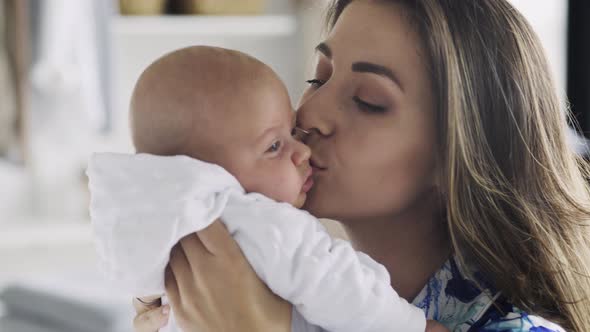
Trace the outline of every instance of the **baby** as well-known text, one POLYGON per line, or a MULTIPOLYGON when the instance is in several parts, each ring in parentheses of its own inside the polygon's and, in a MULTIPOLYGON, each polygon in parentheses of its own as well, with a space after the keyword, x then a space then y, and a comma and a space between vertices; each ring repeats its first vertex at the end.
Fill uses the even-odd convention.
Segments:
POLYGON ((171 53, 158 60, 147 68, 138 80, 132 98, 130 116, 133 142, 137 152, 166 156, 184 155, 222 166, 237 179, 247 192, 257 192, 281 202, 287 202, 299 208, 303 205, 307 192, 313 184, 312 169, 309 164, 310 149, 292 136, 300 133, 295 128, 295 117, 287 91, 282 82, 270 68, 252 57, 235 51, 209 47, 193 47, 171 53))
POLYGON ((295 127, 295 117, 286 88, 273 71, 261 62, 240 52, 210 47, 189 47, 166 55, 149 66, 142 74, 135 88, 131 103, 131 126, 133 139, 138 155, 98 154, 91 159, 88 171, 92 195, 91 214, 99 248, 107 273, 113 279, 124 280, 139 296, 162 292, 164 269, 170 249, 181 237, 204 228, 218 217, 224 222, 258 275, 276 293, 294 305, 294 319, 303 319, 330 331, 447 331, 443 326, 431 321, 427 325, 423 312, 399 297, 391 287, 388 271, 367 256, 354 251, 348 242, 331 239, 316 219, 300 209, 313 185, 312 170, 309 163, 310 151, 297 137, 306 131, 295 127), (139 221, 144 237, 137 236, 139 221))

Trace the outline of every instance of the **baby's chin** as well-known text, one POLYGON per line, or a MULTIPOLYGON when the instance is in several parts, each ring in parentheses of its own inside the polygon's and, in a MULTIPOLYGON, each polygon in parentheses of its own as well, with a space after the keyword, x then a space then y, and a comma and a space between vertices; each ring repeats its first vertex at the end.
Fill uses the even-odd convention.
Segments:
POLYGON ((298 209, 301 209, 305 203, 305 202, 307 198, 307 194, 305 193, 300 193, 295 202, 291 204, 298 209))

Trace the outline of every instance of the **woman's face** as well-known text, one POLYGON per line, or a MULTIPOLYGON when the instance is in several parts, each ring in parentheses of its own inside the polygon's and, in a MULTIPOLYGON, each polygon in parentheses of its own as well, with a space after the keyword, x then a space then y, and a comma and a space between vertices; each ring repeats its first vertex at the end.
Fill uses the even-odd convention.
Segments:
POLYGON ((318 61, 314 77, 301 99, 298 111, 298 125, 312 132, 306 141, 312 150, 315 186, 309 193, 305 208, 318 217, 331 218, 345 222, 378 218, 390 218, 400 215, 414 207, 420 207, 421 198, 432 192, 435 184, 435 126, 431 85, 418 35, 411 29, 399 6, 368 0, 359 0, 351 3, 344 11, 326 40, 317 47, 318 61))

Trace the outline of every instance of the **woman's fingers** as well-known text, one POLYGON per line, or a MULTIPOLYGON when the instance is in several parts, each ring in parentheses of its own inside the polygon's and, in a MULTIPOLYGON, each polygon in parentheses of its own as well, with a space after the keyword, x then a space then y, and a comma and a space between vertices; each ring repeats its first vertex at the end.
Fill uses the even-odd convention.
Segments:
POLYGON ((291 327, 291 305, 274 294, 268 288, 258 277, 225 227, 220 221, 216 221, 205 230, 185 237, 173 250, 165 275, 166 292, 171 306, 174 310, 176 324, 185 331, 236 331, 236 326, 240 326, 240 331, 289 331, 291 327))
POLYGON ((427 332, 450 332, 450 330, 448 329, 443 325, 433 320, 427 320, 426 331, 427 332))
POLYGON ((193 260, 189 261, 186 254, 187 253, 180 244, 176 244, 172 250, 168 266, 172 273, 175 281, 176 287, 178 287, 180 293, 185 294, 194 294, 199 286, 197 276, 199 276, 193 272, 197 270, 198 261, 193 260))
POLYGON ((241 254, 241 251, 237 244, 225 226, 220 220, 217 220, 203 230, 197 232, 198 237, 206 249, 212 254, 216 256, 232 257, 232 255, 241 254))
POLYGON ((133 322, 134 330, 136 332, 157 332, 161 328, 167 324, 169 317, 170 307, 166 305, 145 312, 136 316, 133 322))
POLYGON ((191 233, 180 240, 176 246, 183 250, 186 257, 192 268, 196 268, 199 262, 211 256, 211 254, 201 241, 199 237, 196 233, 191 233))
POLYGON ((181 295, 176 277, 170 265, 168 265, 165 270, 165 284, 166 294, 168 298, 169 303, 175 308, 180 306, 181 302, 181 295))

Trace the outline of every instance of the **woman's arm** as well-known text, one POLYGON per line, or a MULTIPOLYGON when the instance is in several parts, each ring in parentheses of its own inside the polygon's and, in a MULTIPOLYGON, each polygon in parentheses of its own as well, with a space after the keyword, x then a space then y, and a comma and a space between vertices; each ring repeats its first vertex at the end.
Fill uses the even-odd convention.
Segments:
POLYGON ((189 331, 195 330, 204 331, 256 331, 291 332, 291 305, 271 292, 265 284, 260 280, 223 224, 217 221, 205 229, 182 239, 172 251, 169 265, 166 271, 166 291, 178 325, 184 330, 189 331))

